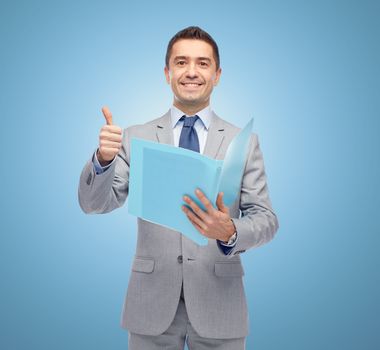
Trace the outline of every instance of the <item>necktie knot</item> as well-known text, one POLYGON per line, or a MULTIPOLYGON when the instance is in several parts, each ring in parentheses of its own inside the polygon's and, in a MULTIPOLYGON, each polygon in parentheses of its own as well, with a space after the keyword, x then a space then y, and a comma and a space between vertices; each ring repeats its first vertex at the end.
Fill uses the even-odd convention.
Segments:
POLYGON ((197 115, 189 117, 183 116, 179 119, 184 121, 184 123, 183 127, 193 127, 195 123, 199 118, 199 116, 197 115))

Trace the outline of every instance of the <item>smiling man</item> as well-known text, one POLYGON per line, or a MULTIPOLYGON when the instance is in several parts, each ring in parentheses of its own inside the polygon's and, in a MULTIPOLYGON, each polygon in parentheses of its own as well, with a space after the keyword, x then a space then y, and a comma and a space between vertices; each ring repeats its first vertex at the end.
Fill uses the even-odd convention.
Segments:
MULTIPOLYGON (((263 159, 257 136, 252 133, 239 196, 229 208, 223 204, 223 194, 219 192, 215 205, 199 190, 194 189, 194 194, 183 198, 183 212, 198 231, 209 239, 208 246, 199 246, 179 232, 164 227, 138 218, 138 234, 137 245, 121 320, 122 326, 129 331, 129 350, 172 349, 183 349, 186 340, 189 349, 244 349, 249 327, 247 307, 243 283, 244 270, 241 263, 240 254, 251 248, 255 248, 270 241, 278 230, 278 222, 270 203, 263 159), (204 211, 194 201, 195 195, 204 205, 204 211)), ((240 129, 215 115, 210 106, 210 97, 221 76, 220 59, 217 45, 210 35, 198 27, 189 27, 180 31, 170 41, 167 48, 164 72, 173 92, 173 105, 163 116, 145 124, 132 126, 122 130, 119 126, 113 125, 111 112, 105 106, 102 110, 107 123, 100 129, 99 146, 85 166, 81 174, 78 194, 80 206, 85 213, 107 213, 123 205, 128 194, 131 137, 136 137, 189 149, 217 159, 223 159, 229 144, 240 129)))

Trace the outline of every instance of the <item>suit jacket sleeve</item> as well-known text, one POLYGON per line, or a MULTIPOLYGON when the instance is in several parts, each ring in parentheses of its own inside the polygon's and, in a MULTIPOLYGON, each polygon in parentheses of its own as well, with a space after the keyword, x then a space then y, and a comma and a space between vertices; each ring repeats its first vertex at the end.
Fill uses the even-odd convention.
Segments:
POLYGON ((236 227, 238 237, 236 245, 230 253, 228 257, 244 252, 250 248, 259 246, 270 241, 274 236, 279 226, 277 218, 272 208, 268 190, 263 158, 259 143, 258 136, 252 133, 249 151, 242 180, 239 207, 241 214, 240 218, 234 218, 232 219, 236 227))
POLYGON ((115 160, 106 171, 100 174, 96 174, 92 160, 88 161, 82 171, 80 178, 78 192, 78 197, 80 206, 85 213, 93 214, 106 213, 122 206, 126 199, 128 194, 129 174, 129 144, 128 129, 125 129, 123 135, 122 146, 115 160))

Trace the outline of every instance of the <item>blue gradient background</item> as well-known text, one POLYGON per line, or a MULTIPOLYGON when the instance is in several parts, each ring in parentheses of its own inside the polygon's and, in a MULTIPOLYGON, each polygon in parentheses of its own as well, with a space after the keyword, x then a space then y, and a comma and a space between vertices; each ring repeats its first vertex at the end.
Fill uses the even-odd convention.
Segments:
POLYGON ((242 255, 250 316, 250 334, 247 340, 247 350, 380 349, 379 208, 379 117, 380 7, 378 1, 241 1, 210 3, 202 1, 181 2, 113 1, 2 1, 0 6, 1 60, 1 180, 2 184, 0 254, 0 349, 127 349, 127 332, 118 327, 136 241, 136 219, 128 215, 126 206, 106 215, 84 215, 77 203, 77 189, 80 172, 97 145, 98 133, 104 121, 99 108, 105 103, 114 112, 114 122, 123 127, 157 118, 169 109, 173 95, 162 74, 167 41, 179 30, 189 25, 199 25, 209 32, 219 44, 223 71, 220 84, 214 91, 211 105, 219 115, 242 127, 250 117, 255 116, 254 128, 260 137, 273 205, 280 221, 280 231, 271 243, 242 255))

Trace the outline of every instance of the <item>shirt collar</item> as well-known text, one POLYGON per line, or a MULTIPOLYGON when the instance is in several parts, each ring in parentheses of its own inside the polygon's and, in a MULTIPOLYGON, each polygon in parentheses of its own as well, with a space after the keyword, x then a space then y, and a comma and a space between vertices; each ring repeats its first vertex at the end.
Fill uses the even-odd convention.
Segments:
MULTIPOLYGON (((199 116, 199 117, 205 128, 208 130, 211 121, 212 111, 210 105, 209 105, 200 111, 195 114, 199 116)), ((186 114, 179 109, 173 105, 171 108, 170 112, 171 116, 171 123, 173 129, 177 124, 179 120, 182 116, 186 114)))

